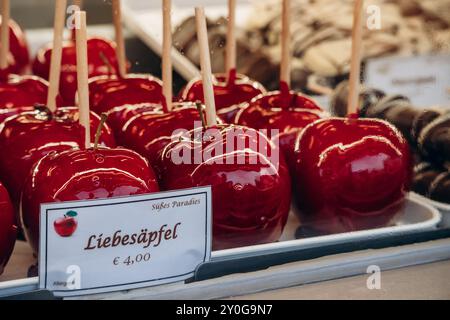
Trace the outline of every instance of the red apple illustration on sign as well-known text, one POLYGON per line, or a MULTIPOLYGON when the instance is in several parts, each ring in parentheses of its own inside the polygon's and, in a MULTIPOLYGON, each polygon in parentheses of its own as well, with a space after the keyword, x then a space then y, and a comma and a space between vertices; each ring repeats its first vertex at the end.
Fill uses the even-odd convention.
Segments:
POLYGON ((73 235, 77 228, 78 224, 75 218, 78 214, 74 211, 69 211, 62 217, 54 221, 54 228, 57 234, 62 237, 69 237, 73 235))

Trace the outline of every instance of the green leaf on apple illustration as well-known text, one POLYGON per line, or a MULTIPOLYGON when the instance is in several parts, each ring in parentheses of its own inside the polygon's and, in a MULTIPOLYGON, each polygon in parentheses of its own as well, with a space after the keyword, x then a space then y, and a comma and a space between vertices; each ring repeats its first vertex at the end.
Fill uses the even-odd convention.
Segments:
POLYGON ((72 217, 72 218, 77 216, 77 212, 73 211, 70 211, 66 213, 66 216, 71 217, 72 217))

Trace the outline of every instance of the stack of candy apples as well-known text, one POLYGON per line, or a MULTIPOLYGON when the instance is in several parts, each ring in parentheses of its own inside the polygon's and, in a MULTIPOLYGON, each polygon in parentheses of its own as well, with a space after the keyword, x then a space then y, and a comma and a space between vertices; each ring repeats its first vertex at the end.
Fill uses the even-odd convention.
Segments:
POLYGON ((291 90, 290 0, 282 0, 281 68, 279 91, 267 92, 262 85, 236 72, 235 0, 229 0, 226 67, 225 74, 212 74, 205 13, 201 7, 195 9, 197 36, 201 65, 201 76, 191 80, 178 95, 173 95, 171 0, 162 0, 163 32, 162 81, 151 74, 129 74, 122 27, 120 0, 112 0, 112 7, 116 37, 115 42, 87 36, 86 11, 75 11, 76 23, 70 39, 63 40, 67 0, 55 0, 54 38, 52 43, 39 51, 32 65, 35 76, 20 76, 29 65, 27 48, 22 32, 9 18, 9 1, 3 0, 0 59, 0 254, 0 274, 11 254, 17 234, 23 232, 36 255, 39 249, 39 211, 42 203, 109 198, 207 186, 211 186, 213 214, 213 249, 218 250, 276 242, 282 235, 294 202, 301 226, 307 226, 321 235, 383 227, 391 224, 402 210, 411 181, 412 162, 407 140, 394 126, 381 119, 359 117, 361 43, 363 0, 355 0, 351 69, 345 113, 342 117, 331 117, 306 95, 291 90))

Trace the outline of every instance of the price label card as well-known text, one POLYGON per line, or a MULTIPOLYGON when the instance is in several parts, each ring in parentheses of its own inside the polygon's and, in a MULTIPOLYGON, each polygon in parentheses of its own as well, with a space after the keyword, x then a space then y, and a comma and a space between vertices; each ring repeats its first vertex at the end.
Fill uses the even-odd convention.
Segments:
POLYGON ((39 279, 40 288, 50 290, 57 296, 71 296, 115 291, 182 281, 192 277, 199 265, 210 260, 211 250, 211 188, 207 187, 137 196, 99 200, 45 204, 41 205, 40 225, 39 279))
POLYGON ((450 55, 428 55, 424 56, 400 57, 390 57, 371 59, 367 62, 365 73, 365 84, 370 87, 380 89, 389 94, 402 94, 409 98, 414 106, 421 108, 439 105, 443 107, 450 107, 450 55))

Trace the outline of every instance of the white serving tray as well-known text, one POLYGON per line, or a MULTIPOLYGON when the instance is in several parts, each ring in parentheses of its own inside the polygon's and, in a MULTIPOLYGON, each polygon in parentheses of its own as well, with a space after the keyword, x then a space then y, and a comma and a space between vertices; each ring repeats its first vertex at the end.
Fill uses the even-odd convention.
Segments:
POLYGON ((450 228, 450 204, 448 204, 440 202, 435 201, 416 193, 412 192, 411 193, 411 197, 420 201, 424 203, 426 203, 434 207, 440 211, 442 215, 442 220, 440 224, 440 227, 446 228, 450 228))
POLYGON ((389 227, 322 236, 300 239, 295 239, 295 233, 300 224, 292 209, 288 221, 288 222, 279 242, 267 244, 217 251, 212 253, 212 261, 227 260, 246 257, 250 257, 294 250, 313 248, 327 245, 343 243, 348 241, 375 240, 382 237, 391 236, 402 235, 411 233, 436 229, 441 220, 442 216, 438 210, 430 204, 420 199, 414 194, 410 194, 404 209, 404 214, 399 217, 395 225, 389 227))
MULTIPOLYGON (((162 16, 161 1, 122 0, 122 15, 125 25, 149 47, 156 53, 161 55, 162 51, 162 16)), ((194 7, 200 5, 205 6, 206 15, 211 18, 218 18, 227 14, 227 2, 223 0, 173 0, 172 11, 172 25, 174 29, 184 20, 189 17, 194 15, 194 7)), ((172 52, 173 68, 184 78, 188 81, 198 76, 199 72, 198 68, 187 58, 174 48, 172 52)), ((238 3, 238 10, 236 10, 236 19, 238 26, 246 21, 251 8, 249 0, 240 0, 238 3)))
MULTIPOLYGON (((296 230, 299 226, 299 222, 292 210, 284 232, 279 242, 269 244, 259 245, 212 252, 212 262, 217 262, 244 259, 250 257, 254 257, 279 253, 288 253, 302 249, 315 248, 328 245, 333 245, 352 241, 356 242, 366 240, 372 240, 424 231, 428 231, 436 229, 441 220, 441 215, 438 210, 415 195, 411 194, 408 199, 404 212, 395 225, 389 227, 353 232, 300 239, 295 239, 295 234, 296 230)), ((31 278, 27 279, 21 279, 12 281, 0 282, 0 297, 26 293, 38 290, 38 278, 31 278)))

